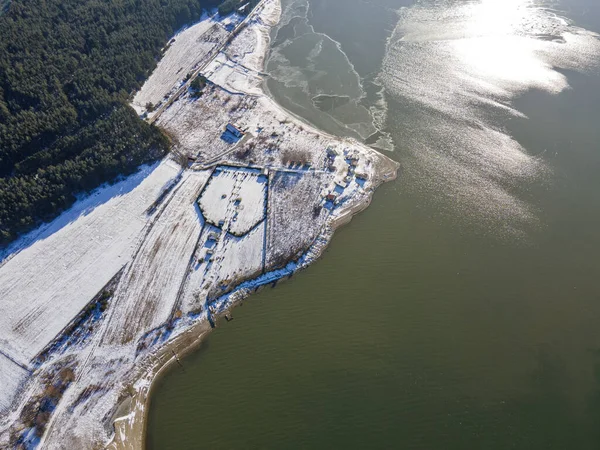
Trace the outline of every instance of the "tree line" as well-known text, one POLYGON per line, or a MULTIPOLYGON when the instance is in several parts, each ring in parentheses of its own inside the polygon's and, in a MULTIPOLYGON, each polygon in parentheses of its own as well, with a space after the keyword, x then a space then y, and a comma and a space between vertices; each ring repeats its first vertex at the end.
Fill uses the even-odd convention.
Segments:
POLYGON ((223 1, 217 0, 12 0, 0 16, 0 246, 43 221, 52 219, 75 201, 77 193, 92 189, 118 176, 133 173, 139 165, 158 159, 168 150, 169 142, 159 129, 141 120, 128 104, 132 92, 138 89, 156 65, 161 50, 177 29, 200 18, 204 8, 216 7, 223 1))

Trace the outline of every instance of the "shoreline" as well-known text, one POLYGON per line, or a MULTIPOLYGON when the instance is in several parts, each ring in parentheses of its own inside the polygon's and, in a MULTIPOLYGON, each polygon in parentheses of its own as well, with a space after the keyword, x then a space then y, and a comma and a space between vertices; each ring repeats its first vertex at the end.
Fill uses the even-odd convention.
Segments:
MULTIPOLYGON (((151 355, 154 362, 151 368, 135 377, 133 381, 127 385, 126 390, 134 390, 134 393, 124 398, 117 407, 116 412, 129 400, 129 405, 124 414, 110 418, 114 431, 113 438, 104 447, 108 450, 130 450, 146 448, 146 441, 149 410, 153 392, 161 378, 176 364, 181 364, 180 360, 200 349, 201 345, 212 329, 207 321, 200 321, 176 337, 170 342, 151 355)), ((320 246, 314 259, 298 268, 294 273, 295 274, 321 259, 335 232, 340 228, 350 223, 355 216, 366 210, 371 203, 374 190, 386 182, 396 180, 400 164, 394 162, 388 166, 389 172, 375 180, 373 190, 366 200, 343 210, 339 216, 332 220, 320 236, 326 239, 326 244, 320 246)), ((243 294, 236 298, 229 307, 215 315, 215 323, 236 307, 244 300, 260 291, 262 287, 256 291, 243 294)), ((282 277, 278 282, 285 281, 288 277, 282 277)))
MULTIPOLYGON (((150 367, 144 363, 126 385, 119 396, 124 398, 116 406, 114 415, 109 419, 113 430, 113 436, 105 446, 106 450, 129 450, 145 448, 147 435, 148 417, 153 392, 161 378, 176 364, 181 364, 180 359, 198 350, 212 329, 205 318, 192 325, 190 329, 182 332, 165 345, 149 355, 150 367)), ((272 108, 282 113, 301 126, 307 128, 322 137, 350 143, 357 145, 377 157, 378 167, 367 196, 361 201, 343 208, 334 216, 329 219, 315 241, 305 252, 309 253, 314 249, 314 256, 294 270, 295 274, 321 258, 325 250, 330 243, 336 230, 350 223, 355 215, 360 214, 370 205, 376 189, 383 183, 397 178, 400 164, 374 149, 350 137, 335 136, 320 129, 277 103, 266 88, 266 79, 258 87, 261 92, 260 96, 267 100, 272 108), (321 238, 325 244, 314 246, 321 238)), ((257 293, 242 290, 233 290, 230 304, 225 308, 217 312, 213 316, 216 322, 250 296, 257 293)), ((270 49, 271 34, 256 30, 261 36, 259 47, 263 54, 258 57, 264 70, 270 49)), ((276 19, 271 15, 268 19, 271 29, 281 18, 281 1, 276 0, 280 11, 276 19)), ((245 95, 256 95, 256 93, 246 92, 245 95)), ((281 277, 278 282, 282 281, 289 277, 281 277)))
POLYGON ((126 409, 126 414, 111 418, 111 422, 114 429, 113 439, 105 445, 106 449, 114 450, 127 449, 145 449, 148 409, 151 401, 152 393, 161 377, 176 363, 180 364, 180 360, 200 347, 205 338, 212 329, 207 321, 200 321, 179 335, 171 342, 161 348, 153 355, 153 363, 150 369, 141 372, 127 388, 133 392, 122 400, 118 406, 117 411, 129 400, 129 405, 126 409))
MULTIPOLYGON (((211 85, 201 101, 185 93, 159 119, 159 126, 179 137, 172 153, 188 160, 186 169, 169 154, 146 179, 127 178, 123 195, 111 197, 95 210, 9 262, 21 270, 6 273, 21 281, 23 268, 48 261, 70 272, 71 282, 65 289, 65 318, 83 296, 80 287, 83 274, 99 272, 87 270, 72 251, 73 244, 91 260, 103 254, 99 267, 106 272, 125 268, 123 279, 108 294, 111 302, 106 314, 91 315, 82 330, 73 334, 54 331, 67 329, 58 318, 39 328, 47 334, 58 335, 50 343, 63 339, 65 344, 24 381, 26 389, 18 394, 13 416, 2 421, 0 444, 22 440, 35 447, 135 449, 144 448, 147 436, 148 416, 154 390, 162 376, 184 357, 199 349, 215 323, 248 297, 274 281, 285 280, 322 257, 336 230, 368 207, 378 186, 397 177, 399 164, 373 148, 350 137, 339 137, 324 131, 277 103, 269 94, 264 82, 272 29, 281 19, 281 0, 262 0, 246 28, 226 45, 205 68, 211 85), (224 224, 219 223, 219 233, 210 232, 216 222, 206 224, 205 214, 215 214, 216 203, 202 203, 211 180, 224 180, 229 196, 224 224), (245 145, 245 155, 232 154, 221 135, 220 127, 227 122, 240 126, 256 142, 245 145), (238 248, 220 233, 236 222, 243 207, 236 208, 243 195, 248 213, 239 216, 238 228, 255 226, 253 220, 262 220, 259 232, 247 231, 238 248), (26 413, 48 399, 47 386, 58 382, 62 390, 51 398, 57 406, 39 425, 26 413), (301 174, 302 184, 282 187, 279 174, 301 174), (214 252, 202 244, 217 239, 216 267, 210 271, 214 252), (237 173, 227 169, 222 174, 214 167, 245 162, 237 173), (118 231, 120 240, 106 239, 96 242, 95 235, 113 236, 118 231), (251 255, 246 261, 237 256, 238 250, 251 255), (59 242, 63 252, 48 251, 59 242), (209 112, 212 121, 197 120, 209 112), (194 166, 203 160, 211 162, 205 167, 194 166), (272 182, 278 195, 269 196, 272 182), (257 153, 250 154, 258 143, 257 153)), ((160 78, 148 79, 151 88, 164 89, 160 78)), ((178 48, 170 57, 172 62, 188 56, 178 48)), ((177 39, 184 50, 197 41, 177 39)), ((34 340, 18 341, 30 352, 34 340)), ((212 30, 204 44, 215 45, 212 30)), ((223 31, 216 27, 218 39, 224 39, 223 31)), ((96 292, 97 286, 90 282, 88 290, 96 292)), ((37 341, 49 340, 43 334, 37 341)), ((53 289, 47 295, 57 295, 53 289)))

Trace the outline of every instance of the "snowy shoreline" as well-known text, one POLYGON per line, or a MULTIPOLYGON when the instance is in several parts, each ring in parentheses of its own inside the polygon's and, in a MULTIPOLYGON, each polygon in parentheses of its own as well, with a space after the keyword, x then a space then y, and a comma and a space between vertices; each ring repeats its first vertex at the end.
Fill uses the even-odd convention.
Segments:
POLYGON ((143 448, 148 407, 155 381, 182 356, 194 350, 220 318, 259 288, 292 275, 320 258, 336 230, 369 205, 376 187, 396 177, 399 164, 352 139, 342 139, 321 131, 285 110, 265 93, 263 68, 270 43, 270 30, 281 18, 280 0, 263 0, 248 20, 232 18, 232 27, 242 30, 231 40, 222 23, 208 16, 174 37, 160 64, 133 101, 142 115, 145 103, 165 103, 153 120, 175 140, 173 155, 114 186, 103 187, 42 230, 5 259, 0 271, 8 304, 26 303, 29 309, 15 313, 4 304, 5 315, 0 321, 0 350, 14 359, 0 362, 20 377, 18 391, 0 391, 0 442, 0 446, 16 441, 46 448, 105 446, 112 449, 143 448), (193 95, 184 77, 189 69, 201 73, 207 79, 202 95, 193 95), (53 406, 46 422, 38 429, 39 413, 29 413, 49 402, 53 406), (228 123, 244 137, 232 143, 223 137, 223 126, 228 123), (2 411, 12 398, 17 398, 10 410, 2 411))
MULTIPOLYGON (((145 448, 148 414, 153 391, 163 375, 176 365, 181 365, 181 360, 198 350, 211 330, 207 321, 197 323, 160 349, 156 357, 157 363, 147 372, 139 375, 129 386, 136 392, 128 398, 130 406, 125 413, 114 418, 115 435, 106 448, 110 450, 141 449, 145 448)), ((290 278, 292 274, 304 269, 321 258, 336 230, 350 223, 353 217, 362 212, 370 205, 371 196, 363 202, 346 209, 331 224, 327 231, 319 237, 324 240, 314 249, 315 253, 309 262, 297 267, 292 273, 275 281, 280 282, 290 278)), ((222 319, 249 296, 257 292, 243 292, 223 310, 218 313, 216 319, 222 319)), ((390 171, 383 174, 378 181, 377 187, 386 182, 396 180, 398 167, 394 162, 386 168, 390 171)))
MULTIPOLYGON (((149 407, 153 390, 162 376, 172 367, 180 364, 180 359, 192 353, 198 349, 211 330, 205 322, 200 322, 187 332, 178 337, 160 350, 161 354, 170 356, 167 361, 157 363, 148 373, 141 375, 132 385, 133 389, 142 379, 148 384, 142 383, 133 396, 127 413, 115 418, 115 435, 107 448, 113 450, 118 450, 138 447, 144 448, 149 407)), ((321 258, 335 231, 339 228, 350 223, 353 217, 366 209, 371 204, 372 194, 363 201, 348 208, 338 214, 318 238, 322 241, 313 249, 309 249, 307 253, 314 251, 314 255, 309 261, 298 267, 290 274, 276 280, 282 281, 321 258)), ((289 112, 268 96, 261 81, 260 86, 254 89, 245 86, 244 91, 249 94, 265 96, 271 103, 271 107, 281 113, 288 116, 299 125, 311 129, 325 138, 343 140, 338 137, 317 129, 293 113, 289 112)), ((377 179, 373 181, 373 193, 382 183, 394 180, 397 176, 399 166, 396 162, 385 158, 383 166, 377 175, 377 179)), ((255 51, 259 67, 263 67, 265 62, 270 40, 269 33, 262 29, 255 29, 260 43, 255 51)), ((222 318, 254 292, 241 292, 234 301, 228 304, 227 308, 220 311, 218 318, 222 318)), ((276 11, 265 20, 271 27, 279 23, 279 16, 276 11)), ((359 144, 353 139, 343 139, 354 143, 359 144)), ((365 147, 368 152, 378 153, 369 148, 365 147)), ((280 0, 272 0, 277 3, 280 8, 280 0)))
MULTIPOLYGON (((156 363, 148 372, 139 374, 137 378, 131 382, 130 387, 135 393, 126 399, 130 407, 114 418, 113 423, 116 432, 106 448, 110 450, 122 450, 134 448, 145 448, 148 414, 153 392, 161 377, 176 365, 181 365, 181 361, 187 356, 198 350, 212 329, 206 321, 202 321, 195 324, 172 341, 161 348, 156 356, 156 363)), ((365 210, 370 204, 370 198, 364 202, 353 206, 345 211, 331 223, 329 230, 320 237, 326 241, 315 249, 314 257, 307 263, 299 267, 292 273, 275 281, 279 282, 284 281, 294 273, 303 269, 320 259, 337 229, 350 223, 353 217, 365 210)), ((249 296, 257 292, 243 292, 226 309, 219 312, 216 319, 222 319, 249 296)), ((380 178, 379 185, 395 179, 397 175, 397 168, 394 164, 389 166, 390 171, 389 176, 380 178)))

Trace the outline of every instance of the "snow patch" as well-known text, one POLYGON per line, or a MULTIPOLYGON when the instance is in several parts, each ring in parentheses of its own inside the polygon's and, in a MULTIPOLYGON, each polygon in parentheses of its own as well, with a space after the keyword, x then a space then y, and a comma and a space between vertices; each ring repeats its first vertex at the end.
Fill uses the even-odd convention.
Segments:
POLYGON ((200 197, 199 202, 202 213, 208 222, 233 234, 239 236, 246 234, 265 217, 265 208, 267 177, 255 171, 224 169, 218 168, 200 197))
POLYGON ((180 168, 168 159, 149 170, 145 170, 114 185, 102 188, 77 203, 69 210, 39 232, 37 240, 33 239, 28 246, 6 262, 0 270, 0 350, 8 351, 25 365, 60 333, 60 332, 120 269, 130 261, 135 251, 141 232, 152 218, 145 213, 168 182, 178 174, 180 168))

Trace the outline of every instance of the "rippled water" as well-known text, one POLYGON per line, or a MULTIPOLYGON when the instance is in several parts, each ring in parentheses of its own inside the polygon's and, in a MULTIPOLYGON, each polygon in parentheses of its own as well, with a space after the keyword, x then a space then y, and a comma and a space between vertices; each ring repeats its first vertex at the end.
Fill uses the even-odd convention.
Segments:
POLYGON ((600 55, 598 35, 577 26, 551 7, 551 2, 524 0, 485 0, 477 2, 424 2, 400 12, 400 20, 390 40, 380 77, 392 102, 399 102, 389 124, 417 160, 407 165, 417 172, 419 187, 439 192, 445 207, 461 211, 496 231, 501 220, 505 225, 505 232, 521 232, 529 225, 539 225, 535 210, 517 190, 550 175, 545 153, 536 153, 523 147, 507 130, 511 120, 528 118, 513 102, 525 92, 542 91, 555 96, 570 88, 566 71, 597 72, 600 55), (401 114, 407 107, 411 114, 401 114), (420 130, 419 134, 410 133, 416 128, 420 130))
POLYGON ((153 399, 149 425, 149 448, 268 448, 571 449, 600 449, 600 262, 600 40, 600 3, 595 0, 420 0, 284 0, 284 19, 274 36, 268 88, 280 103, 328 131, 362 137, 403 164, 399 179, 379 189, 370 208, 337 233, 323 260, 275 289, 262 292, 234 311, 235 321, 218 328, 202 349, 163 379, 153 399))

